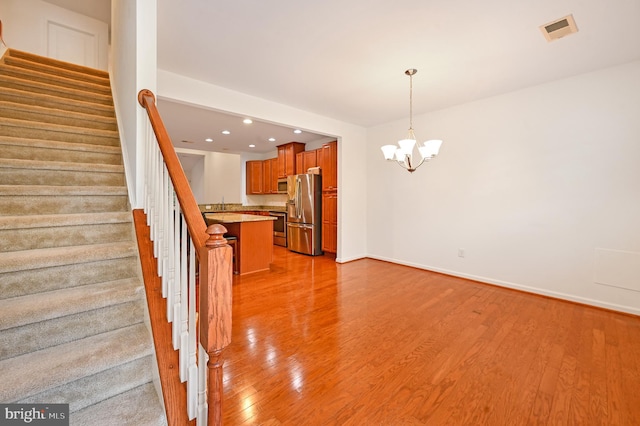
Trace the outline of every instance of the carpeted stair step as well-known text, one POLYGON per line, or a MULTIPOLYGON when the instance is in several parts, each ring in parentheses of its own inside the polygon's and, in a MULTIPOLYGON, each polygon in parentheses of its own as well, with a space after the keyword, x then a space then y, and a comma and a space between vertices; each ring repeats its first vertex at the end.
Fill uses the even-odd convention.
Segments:
POLYGON ((0 360, 6 359, 89 336, 127 326, 134 320, 129 311, 142 314, 143 288, 138 278, 120 280, 80 286, 0 300, 0 310, 4 313, 0 318, 0 360), (130 319, 128 323, 119 316, 130 319), (112 317, 106 315, 120 314, 112 317), (41 309, 46 305, 48 309, 41 309))
POLYGON ((10 50, 8 55, 5 55, 4 62, 7 66, 7 68, 11 67, 34 71, 53 75, 76 81, 89 83, 102 86, 110 86, 110 81, 107 74, 95 75, 57 67, 39 62, 13 56, 11 55, 17 51, 13 50, 10 50))
POLYGON ((119 145, 119 135, 118 131, 112 130, 98 130, 72 126, 22 120, 0 117, 0 135, 15 137, 20 137, 38 139, 45 139, 65 142, 117 146, 119 145))
POLYGON ((127 425, 146 426, 166 426, 167 422, 159 402, 158 396, 152 384, 148 383, 95 405, 75 413, 70 413, 70 422, 74 425, 92 425, 115 426, 127 425))
POLYGON ((83 90, 73 89, 58 86, 54 84, 48 84, 35 81, 25 80, 0 73, 0 87, 6 87, 15 89, 30 93, 46 94, 55 96, 66 99, 78 100, 86 102, 107 105, 113 105, 111 96, 107 95, 88 92, 83 90))
POLYGON ((101 333, 128 326, 137 322, 144 316, 144 308, 142 300, 134 300, 116 305, 109 305, 102 308, 53 319, 42 323, 13 328, 3 331, 0 335, 0 360, 13 357, 59 344, 67 343, 71 341, 84 338, 97 333, 101 333))
MULTIPOLYGON (((82 379, 133 361, 152 354, 149 331, 142 322, 130 326, 92 336, 0 361, 0 371, 4 372, 0 385, 0 401, 7 403, 24 400, 35 395, 58 388, 68 393, 80 379, 82 385, 87 383, 82 379)), ((96 383, 96 391, 102 399, 115 396, 113 389, 105 388, 96 383)))
POLYGON ((49 94, 34 93, 6 87, 2 87, 0 91, 0 101, 10 102, 28 105, 36 105, 42 107, 57 109, 63 111, 76 112, 107 117, 115 117, 114 108, 112 105, 106 105, 84 101, 63 98, 49 94))
POLYGON ((61 162, 34 160, 7 159, 0 158, 0 182, 4 185, 59 185, 116 186, 125 186, 124 167, 120 165, 111 165, 71 162, 61 162))
MULTIPOLYGON (((49 291, 94 283, 137 277, 139 272, 139 262, 136 253, 131 245, 121 244, 117 247, 91 247, 74 263, 74 259, 69 259, 56 266, 44 267, 32 270, 27 269, 8 272, 0 274, 0 291, 4 297, 17 297, 29 294, 49 291)), ((4 254, 0 252, 0 260, 4 254)))
POLYGON ((128 278, 137 277, 138 271, 136 267, 137 253, 136 244, 132 241, 66 247, 62 247, 6 252, 0 252, 0 293, 3 298, 9 298, 79 286, 128 278))
POLYGON ((60 110, 61 109, 43 107, 34 105, 14 102, 0 101, 0 116, 8 118, 29 121, 35 121, 76 127, 80 127, 103 130, 118 131, 115 117, 111 117, 60 110))
POLYGON ((81 211, 85 213, 124 211, 129 209, 126 186, 60 186, 38 185, 0 185, 0 215, 58 214, 75 213, 81 211))
POLYGON ((35 249, 93 244, 97 242, 104 243, 130 241, 133 237, 131 214, 127 212, 107 212, 90 214, 36 215, 0 216, 0 252, 18 251, 35 249))
POLYGON ((74 143, 36 139, 30 139, 18 137, 0 136, 0 158, 14 159, 60 161, 97 164, 111 164, 118 165, 122 164, 122 158, 120 147, 100 145, 74 143))
POLYGON ((77 263, 83 263, 102 258, 108 258, 130 256, 136 256, 136 244, 132 241, 123 242, 96 244, 86 246, 59 247, 29 250, 25 250, 8 252, 0 252, 0 274, 66 265, 77 263))
POLYGON ((80 90, 101 95, 111 95, 111 90, 109 85, 101 84, 97 84, 93 82, 80 80, 66 77, 63 75, 45 72, 46 68, 35 69, 26 68, 18 66, 6 66, 0 68, 0 75, 4 75, 25 80, 63 87, 75 90, 80 90))
MULTIPOLYGON (((62 386, 56 387, 20 400, 19 403, 35 403, 45 401, 52 403, 69 403, 70 412, 75 412, 99 403, 103 400, 104 394, 103 389, 108 389, 111 397, 134 390, 152 381, 153 362, 152 355, 148 355, 118 366, 75 381, 72 387, 62 386)), ((72 425, 105 425, 110 424, 97 420, 87 422, 76 419, 71 422, 72 425)), ((159 401, 151 399, 145 402, 150 405, 159 405, 159 401)), ((118 426, 131 424, 137 426, 137 423, 119 423, 118 426)), ((125 402, 122 407, 129 406, 125 402)), ((114 412, 119 411, 115 408, 114 412)))
POLYGON ((52 73, 61 73, 66 71, 70 71, 80 75, 93 76, 109 81, 109 77, 108 72, 51 58, 41 56, 18 50, 12 48, 8 50, 5 62, 9 63, 10 59, 19 59, 33 64, 37 67, 50 67, 53 69, 52 73))

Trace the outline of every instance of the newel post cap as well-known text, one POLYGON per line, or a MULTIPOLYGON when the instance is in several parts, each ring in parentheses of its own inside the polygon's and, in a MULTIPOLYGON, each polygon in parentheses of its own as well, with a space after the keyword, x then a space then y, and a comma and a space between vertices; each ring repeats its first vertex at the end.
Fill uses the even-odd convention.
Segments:
POLYGON ((214 248, 223 246, 227 244, 227 240, 223 237, 227 230, 223 225, 219 224, 214 224, 207 227, 206 232, 210 236, 205 243, 205 247, 214 248))

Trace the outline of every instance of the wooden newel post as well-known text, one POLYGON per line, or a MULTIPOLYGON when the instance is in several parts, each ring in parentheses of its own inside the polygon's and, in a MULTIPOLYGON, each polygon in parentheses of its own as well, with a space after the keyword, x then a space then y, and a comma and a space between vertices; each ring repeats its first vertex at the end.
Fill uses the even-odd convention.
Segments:
POLYGON ((224 226, 217 224, 208 227, 206 231, 209 237, 204 246, 200 248, 200 296, 199 305, 200 341, 209 356, 208 366, 208 425, 222 425, 222 402, 223 396, 222 371, 223 365, 222 350, 231 343, 232 319, 232 248, 226 244, 226 240, 223 236, 227 231, 224 226))

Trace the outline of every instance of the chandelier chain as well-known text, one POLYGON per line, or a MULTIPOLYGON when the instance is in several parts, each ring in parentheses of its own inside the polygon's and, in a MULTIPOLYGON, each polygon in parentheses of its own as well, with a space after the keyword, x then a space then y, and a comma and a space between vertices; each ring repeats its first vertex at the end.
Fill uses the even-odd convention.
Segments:
POLYGON ((409 74, 410 80, 410 98, 409 96, 410 104, 410 130, 413 130, 412 119, 412 91, 413 93, 412 86, 412 82, 413 74, 409 74))

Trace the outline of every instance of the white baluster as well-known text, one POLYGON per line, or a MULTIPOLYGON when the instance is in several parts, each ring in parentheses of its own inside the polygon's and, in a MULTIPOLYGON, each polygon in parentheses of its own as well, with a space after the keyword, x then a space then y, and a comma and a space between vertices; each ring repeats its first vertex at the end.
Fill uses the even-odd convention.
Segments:
POLYGON ((171 257, 174 267, 173 271, 174 303, 173 309, 172 340, 174 350, 178 350, 180 346, 181 322, 182 322, 181 315, 182 296, 181 287, 181 257, 180 242, 181 216, 179 204, 174 198, 173 225, 173 253, 171 257))
POLYGON ((165 299, 169 293, 166 266, 166 243, 167 245, 166 235, 167 231, 166 226, 167 204, 166 195, 167 181, 167 170, 163 160, 160 165, 160 175, 158 189, 158 256, 158 270, 162 280, 162 295, 165 299))
POLYGON ((195 287, 195 270, 196 266, 195 259, 196 255, 193 243, 189 238, 189 291, 188 295, 189 305, 189 321, 188 340, 189 364, 187 386, 187 408, 190 421, 196 416, 198 392, 198 373, 196 361, 197 346, 196 319, 195 296, 196 292, 195 287))
POLYGON ((149 226, 149 153, 152 146, 151 143, 151 125, 149 120, 145 120, 145 127, 144 131, 145 133, 143 141, 144 157, 143 161, 144 167, 144 176, 143 199, 143 204, 144 212, 147 218, 147 226, 149 226))
POLYGON ((168 291, 167 292, 167 318, 169 322, 173 322, 173 317, 175 301, 175 293, 174 266, 173 249, 174 227, 174 197, 173 186, 170 179, 167 179, 167 187, 165 191, 166 197, 165 220, 165 246, 164 250, 165 256, 164 266, 165 270, 168 291))
POLYGON ((150 210, 151 218, 151 237, 154 242, 154 257, 158 258, 158 247, 156 243, 158 239, 157 236, 158 223, 157 216, 157 198, 158 174, 159 150, 156 145, 152 151, 151 180, 151 212, 150 210))
MULTIPOLYGON (((161 201, 162 195, 162 178, 164 166, 162 157, 159 150, 157 150, 155 165, 156 178, 154 182, 154 212, 155 232, 156 251, 155 255, 158 262, 157 268, 160 277, 162 273, 161 256, 162 242, 161 238, 162 234, 161 209, 162 209, 161 201)), ((163 297, 167 297, 166 296, 163 288, 163 297)))
POLYGON ((179 369, 181 382, 185 382, 188 378, 189 354, 189 314, 188 310, 189 304, 188 279, 188 253, 187 248, 188 238, 186 222, 183 215, 181 213, 181 279, 180 277, 181 286, 182 302, 180 308, 180 338, 179 369))
POLYGON ((198 363, 198 374, 199 378, 198 389, 198 409, 196 425, 208 425, 208 412, 207 389, 208 382, 207 378, 208 374, 208 370, 207 363, 209 358, 207 353, 201 344, 198 343, 199 352, 198 363))

